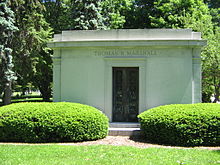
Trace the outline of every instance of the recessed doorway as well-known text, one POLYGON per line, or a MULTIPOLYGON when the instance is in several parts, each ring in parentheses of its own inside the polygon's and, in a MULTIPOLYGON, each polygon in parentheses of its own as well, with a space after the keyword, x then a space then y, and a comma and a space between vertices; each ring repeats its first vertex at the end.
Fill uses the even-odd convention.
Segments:
POLYGON ((139 68, 137 67, 114 67, 112 68, 113 76, 113 106, 112 121, 115 122, 137 122, 137 117, 139 110, 139 68))

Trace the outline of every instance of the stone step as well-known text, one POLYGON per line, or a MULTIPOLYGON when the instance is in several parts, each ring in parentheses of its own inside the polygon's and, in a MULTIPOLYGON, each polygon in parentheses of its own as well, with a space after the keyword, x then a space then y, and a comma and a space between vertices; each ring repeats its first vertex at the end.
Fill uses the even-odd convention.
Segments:
POLYGON ((111 122, 113 123, 109 123, 109 127, 112 128, 140 128, 140 123, 136 123, 126 122, 111 122))
POLYGON ((140 128, 109 128, 109 134, 107 135, 112 136, 136 136, 140 135, 140 128))
POLYGON ((109 134, 107 135, 112 136, 139 136, 141 132, 140 129, 140 125, 139 123, 135 123, 121 122, 114 122, 109 124, 109 134))

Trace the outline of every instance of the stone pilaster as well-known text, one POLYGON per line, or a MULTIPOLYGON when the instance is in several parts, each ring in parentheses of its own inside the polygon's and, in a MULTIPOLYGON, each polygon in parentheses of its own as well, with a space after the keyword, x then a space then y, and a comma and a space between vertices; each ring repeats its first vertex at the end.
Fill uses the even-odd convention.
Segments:
POLYGON ((201 49, 199 48, 196 48, 192 49, 192 66, 193 72, 192 70, 193 74, 192 87, 193 88, 192 91, 192 103, 200 103, 201 101, 201 95, 202 97, 201 92, 201 58, 200 53, 201 55, 201 49))
POLYGON ((56 49, 55 51, 54 49, 53 64, 53 100, 54 102, 58 102, 61 101, 61 55, 60 51, 61 51, 60 49, 56 49))

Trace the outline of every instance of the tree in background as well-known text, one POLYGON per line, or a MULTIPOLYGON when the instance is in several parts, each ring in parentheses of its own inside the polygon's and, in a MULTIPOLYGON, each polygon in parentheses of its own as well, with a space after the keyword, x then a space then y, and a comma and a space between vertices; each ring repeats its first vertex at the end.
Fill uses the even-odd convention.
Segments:
MULTIPOLYGON (((125 26, 125 28, 184 28, 184 22, 182 21, 182 17, 184 17, 187 13, 187 15, 191 15, 198 10, 200 10, 202 15, 209 15, 211 14, 207 13, 208 9, 207 5, 202 1, 204 0, 195 0, 197 1, 191 0, 159 0, 155 1, 149 0, 135 0, 134 2, 133 0, 132 11, 127 18, 125 26)), ((203 18, 199 16, 200 17, 197 17, 198 20, 203 18)))
POLYGON ((104 18, 101 14, 102 8, 101 4, 101 0, 71 0, 71 5, 70 9, 72 21, 71 25, 72 29, 77 30, 89 30, 106 29, 106 27, 104 23, 104 18))
POLYGON ((43 14, 44 6, 37 0, 11 0, 10 5, 15 14, 15 24, 20 30, 14 33, 13 41, 11 45, 14 49, 13 55, 14 59, 15 68, 14 68, 18 78, 17 83, 22 86, 24 91, 25 91, 28 84, 38 85, 35 87, 39 88, 42 95, 45 101, 49 100, 51 94, 51 90, 47 91, 48 87, 41 87, 46 85, 51 86, 52 74, 50 74, 47 78, 43 77, 40 79, 38 75, 40 71, 51 73, 51 68, 52 62, 49 60, 43 60, 45 59, 40 57, 48 55, 51 59, 51 55, 47 53, 46 43, 49 41, 52 35, 51 29, 48 24, 45 20, 43 14), (38 68, 43 65, 38 65, 38 63, 45 63, 49 66, 44 68, 44 70, 38 68), (44 81, 47 80, 47 82, 44 81))
POLYGON ((214 98, 213 102, 215 102, 219 101, 220 91, 220 45, 219 47, 220 39, 220 29, 217 23, 213 20, 215 20, 214 16, 211 14, 212 10, 209 10, 208 6, 203 6, 203 7, 196 10, 196 8, 193 8, 194 12, 190 15, 191 14, 187 13, 182 17, 180 18, 183 20, 184 24, 184 28, 191 28, 195 31, 198 31, 202 33, 202 37, 208 41, 208 45, 203 49, 202 54, 202 97, 203 95, 202 100, 204 102, 211 102, 211 96, 215 97, 214 98))
POLYGON ((44 9, 43 14, 45 18, 45 19, 50 25, 50 26, 55 34, 60 33, 61 33, 62 30, 67 30, 71 29, 71 22, 72 22, 70 14, 70 1, 68 0, 42 0, 41 2, 45 7, 45 11, 44 9))
POLYGON ((114 29, 123 28, 126 19, 126 15, 129 13, 131 5, 133 0, 112 0, 90 1, 80 0, 82 1, 76 0, 41 0, 42 4, 44 5, 46 9, 43 13, 47 22, 48 22, 53 29, 54 33, 59 33, 63 30, 77 29, 82 29, 87 27, 90 29, 114 29))
POLYGON ((219 26, 220 28, 220 0, 205 0, 205 3, 207 3, 210 10, 210 12, 213 18, 213 20, 212 20, 214 24, 215 22, 216 26, 219 26))
POLYGON ((203 98, 203 102, 211 102, 210 97, 213 96, 214 98, 213 102, 219 102, 220 100, 220 44, 219 46, 220 40, 220 29, 219 27, 215 27, 214 30, 214 34, 212 35, 207 36, 208 44, 208 46, 206 47, 202 53, 203 61, 202 66, 203 70, 202 75, 202 80, 203 98))
POLYGON ((11 97, 12 91, 11 84, 12 86, 12 81, 16 79, 16 77, 12 69, 13 68, 12 57, 11 52, 12 54, 12 50, 9 46, 12 38, 13 33, 18 30, 16 26, 14 24, 14 14, 10 8, 8 6, 8 1, 6 0, 2 0, 0 3, 0 51, 0 93, 1 95, 3 91, 3 101, 4 105, 10 104, 11 102, 11 97))
POLYGON ((116 29, 123 28, 126 21, 126 17, 129 12, 131 9, 132 1, 134 0, 103 0, 101 6, 102 4, 102 14, 105 19, 105 24, 108 30, 109 29, 116 29))
POLYGON ((46 45, 47 44, 43 45, 41 51, 36 52, 36 60, 35 65, 34 78, 33 85, 39 89, 42 95, 44 101, 50 101, 50 99, 52 91, 52 57, 51 59, 52 50, 46 47, 46 45))
POLYGON ((129 29, 139 29, 148 28, 152 28, 151 24, 150 23, 150 16, 154 11, 154 1, 152 0, 135 0, 131 1, 132 5, 130 7, 130 12, 126 13, 127 14, 125 18, 126 18, 126 21, 124 25, 124 28, 129 29))
POLYGON ((208 4, 212 17, 212 21, 214 25, 214 34, 211 41, 212 41, 209 45, 210 49, 209 49, 212 53, 204 59, 206 65, 203 65, 203 71, 204 69, 203 76, 203 89, 205 89, 204 93, 203 91, 204 96, 208 96, 208 100, 206 97, 203 97, 204 101, 209 101, 209 96, 213 94, 214 96, 214 102, 220 101, 220 43, 220 0, 206 0, 204 1, 208 4))

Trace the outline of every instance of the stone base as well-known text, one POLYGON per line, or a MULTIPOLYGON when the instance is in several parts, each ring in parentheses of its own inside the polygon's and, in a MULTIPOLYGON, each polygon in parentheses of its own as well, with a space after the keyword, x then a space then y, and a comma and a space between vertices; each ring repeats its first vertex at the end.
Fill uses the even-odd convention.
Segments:
POLYGON ((141 133, 140 128, 140 124, 138 123, 132 123, 116 122, 112 122, 114 123, 110 123, 109 134, 107 135, 112 136, 139 136, 141 133))

